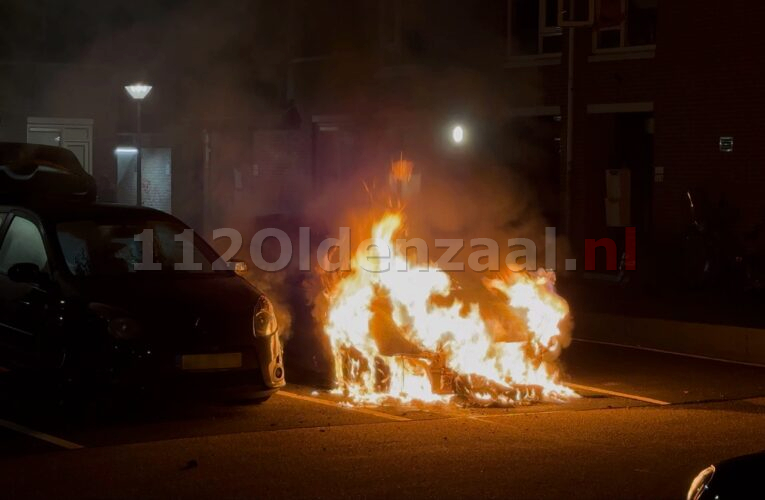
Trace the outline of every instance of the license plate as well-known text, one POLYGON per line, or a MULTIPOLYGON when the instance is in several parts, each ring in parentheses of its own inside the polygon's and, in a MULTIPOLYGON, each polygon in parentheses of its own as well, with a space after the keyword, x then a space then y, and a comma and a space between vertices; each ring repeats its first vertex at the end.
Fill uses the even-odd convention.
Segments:
POLYGON ((207 354, 181 355, 181 369, 186 370, 221 370, 238 368, 242 367, 242 353, 223 353, 221 354, 207 354))

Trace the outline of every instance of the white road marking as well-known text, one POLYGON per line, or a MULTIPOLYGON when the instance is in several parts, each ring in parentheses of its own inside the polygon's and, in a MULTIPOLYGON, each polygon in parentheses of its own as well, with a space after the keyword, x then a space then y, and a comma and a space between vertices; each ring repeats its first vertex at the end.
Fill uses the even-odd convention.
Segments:
POLYGON ((699 355, 678 352, 640 346, 628 345, 616 343, 585 339, 573 339, 578 342, 579 342, 625 348, 678 356, 704 360, 747 366, 765 368, 765 364, 761 364, 749 362, 737 361, 699 355))
POLYGON ((571 383, 565 384, 565 385, 573 389, 593 392, 629 399, 662 406, 672 404, 669 402, 659 400, 637 395, 608 390, 596 387, 589 386, 571 383))
MULTIPOLYGON (((502 418, 515 417, 527 416, 532 415, 542 415, 566 412, 575 411, 580 411, 578 410, 555 409, 553 410, 529 411, 517 411, 505 413, 497 414, 489 414, 480 416, 475 418, 482 419, 493 419, 497 420, 502 418)), ((485 421, 489 420, 482 420, 485 421)))
POLYGON ((398 416, 361 407, 355 407, 342 405, 335 402, 315 397, 301 395, 281 390, 274 394, 281 396, 315 403, 336 408, 348 410, 396 421, 412 421, 409 418, 398 416))
POLYGON ((464 419, 471 420, 483 423, 494 423, 482 419, 487 415, 472 415, 461 412, 448 409, 441 407, 434 407, 432 408, 424 407, 420 409, 425 412, 435 414, 433 415, 446 416, 447 418, 460 419, 464 419))
MULTIPOLYGON (((463 417, 469 420, 480 422, 482 423, 495 424, 494 422, 487 420, 484 419, 485 416, 470 416, 466 417, 463 417)), ((454 418, 458 418, 460 417, 456 417, 454 418)))
POLYGON ((42 432, 37 431, 13 422, 0 419, 0 426, 7 429, 29 436, 49 443, 69 450, 81 449, 84 448, 83 446, 42 432))

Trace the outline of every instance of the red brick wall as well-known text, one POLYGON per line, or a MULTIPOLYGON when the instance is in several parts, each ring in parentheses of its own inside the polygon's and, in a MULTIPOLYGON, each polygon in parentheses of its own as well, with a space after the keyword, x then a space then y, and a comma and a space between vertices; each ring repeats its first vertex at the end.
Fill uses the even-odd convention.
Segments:
POLYGON ((661 5, 659 21, 660 44, 657 49, 658 82, 655 101, 657 165, 665 167, 665 182, 656 186, 655 207, 657 229, 671 230, 684 223, 686 218, 682 196, 684 189, 691 188, 703 191, 713 203, 722 197, 734 205, 742 214, 737 226, 744 228, 765 216, 765 198, 761 193, 765 183, 765 152, 761 146, 765 132, 765 85, 762 46, 762 22, 765 17, 765 3, 754 0, 707 4, 688 0, 675 0, 661 5), (724 153, 719 151, 719 136, 734 136, 734 153, 724 153))
MULTIPOLYGON (((622 167, 612 163, 615 137, 615 114, 588 113, 588 105, 597 104, 652 102, 656 91, 656 62, 654 58, 604 61, 589 60, 592 53, 592 37, 590 29, 579 29, 575 40, 573 158, 571 181, 572 232, 574 247, 582 250, 584 238, 600 238, 608 235, 605 217, 605 170, 622 167)), ((561 104, 564 117, 562 123, 565 131, 567 107, 565 95, 561 104)))
MULTIPOLYGON (((587 114, 587 104, 653 102, 655 123, 654 146, 654 165, 665 168, 664 182, 653 184, 653 230, 657 235, 675 234, 689 222, 684 190, 691 188, 702 193, 715 205, 722 197, 739 213, 737 227, 747 228, 760 221, 765 213, 765 197, 760 194, 765 184, 765 150, 759 147, 765 136, 765 84, 761 37, 762 22, 765 18, 765 3, 753 0, 740 0, 723 4, 683 0, 660 2, 656 53, 654 58, 611 61, 591 61, 592 35, 588 28, 577 29, 575 65, 574 159, 572 181, 572 210, 576 237, 594 237, 605 228, 603 201, 605 168, 612 168, 604 151, 612 130, 607 115, 587 114), (718 144, 720 136, 734 136, 734 153, 720 153, 718 144)), ((562 128, 566 122, 567 55, 565 49, 560 66, 511 69, 509 81, 533 74, 540 82, 541 95, 522 94, 512 102, 514 106, 560 105, 563 115, 562 128)))

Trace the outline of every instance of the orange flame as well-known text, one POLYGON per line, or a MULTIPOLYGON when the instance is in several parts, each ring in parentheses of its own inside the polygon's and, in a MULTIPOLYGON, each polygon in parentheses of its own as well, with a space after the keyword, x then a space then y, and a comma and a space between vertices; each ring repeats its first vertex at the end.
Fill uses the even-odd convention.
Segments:
POLYGON ((392 162, 391 167, 391 174, 394 180, 405 182, 409 182, 412 176, 414 166, 412 161, 407 160, 403 159, 403 155, 402 158, 399 160, 392 162))
POLYGON ((535 400, 560 400, 577 396, 561 383, 555 361, 564 346, 565 337, 561 332, 561 325, 569 316, 568 304, 554 291, 554 276, 550 273, 529 274, 509 273, 505 277, 485 281, 484 285, 500 299, 516 330, 511 333, 523 341, 497 341, 501 321, 483 318, 478 303, 465 303, 452 297, 455 285, 449 274, 434 265, 425 266, 407 262, 406 255, 396 251, 392 240, 403 225, 402 213, 387 212, 373 225, 371 244, 358 250, 353 258, 351 271, 332 284, 326 290, 329 305, 324 326, 333 350, 338 393, 345 395, 355 404, 393 402, 447 402, 456 394, 471 403, 509 405, 535 400))

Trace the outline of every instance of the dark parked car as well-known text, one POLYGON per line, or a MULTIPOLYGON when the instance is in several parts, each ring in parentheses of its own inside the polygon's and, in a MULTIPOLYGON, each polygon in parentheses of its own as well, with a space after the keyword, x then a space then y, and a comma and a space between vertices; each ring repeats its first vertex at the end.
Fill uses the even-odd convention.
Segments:
POLYGON ((687 495, 687 500, 719 500, 749 498, 760 498, 762 483, 762 474, 765 469, 765 452, 732 458, 706 468, 699 473, 694 480, 687 495))
POLYGON ((71 156, 56 148, 0 144, 0 365, 12 371, 50 375, 78 386, 118 384, 164 390, 177 387, 209 388, 216 392, 236 391, 236 395, 262 401, 285 384, 281 345, 273 307, 265 295, 234 271, 207 243, 175 217, 150 208, 94 203, 94 184, 71 156))

